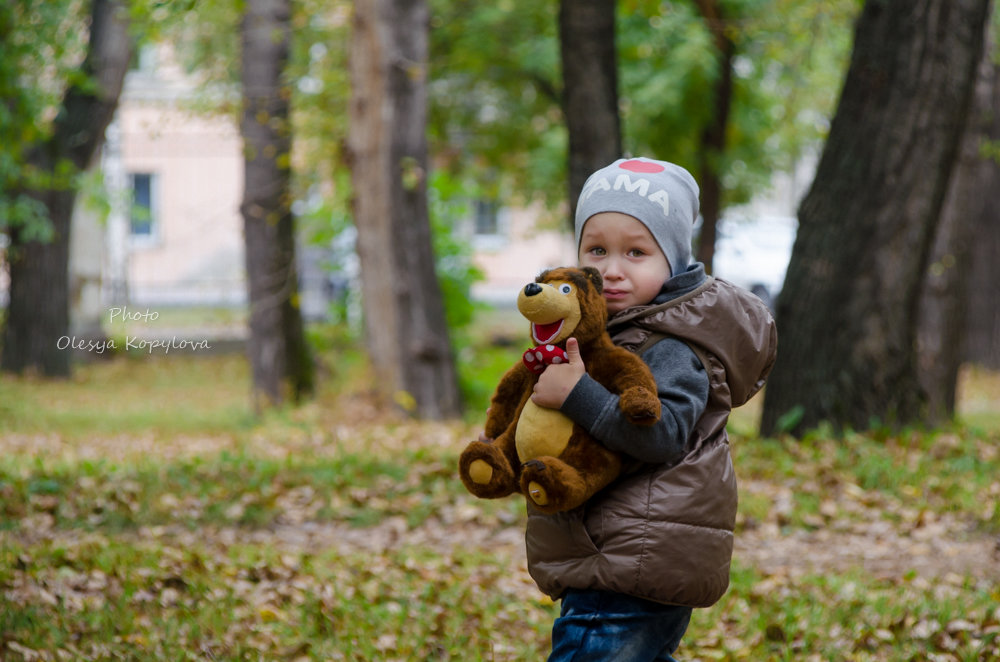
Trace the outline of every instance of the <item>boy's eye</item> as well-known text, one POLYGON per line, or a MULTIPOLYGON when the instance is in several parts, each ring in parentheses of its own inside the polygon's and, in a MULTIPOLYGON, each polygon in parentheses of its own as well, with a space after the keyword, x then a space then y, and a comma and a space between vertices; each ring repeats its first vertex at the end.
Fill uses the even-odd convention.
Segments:
POLYGON ((594 255, 599 256, 601 256, 605 255, 605 250, 601 247, 592 247, 589 252, 594 255))
POLYGON ((632 249, 627 253, 631 256, 634 257, 640 257, 646 253, 640 249, 632 249))

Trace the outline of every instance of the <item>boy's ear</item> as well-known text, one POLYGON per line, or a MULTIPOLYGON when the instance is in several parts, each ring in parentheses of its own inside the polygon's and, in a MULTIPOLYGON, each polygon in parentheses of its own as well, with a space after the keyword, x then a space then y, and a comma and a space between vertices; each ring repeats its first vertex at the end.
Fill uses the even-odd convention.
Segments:
POLYGON ((603 294, 603 279, 599 271, 593 267, 587 266, 582 269, 584 273, 593 284, 598 294, 603 294))

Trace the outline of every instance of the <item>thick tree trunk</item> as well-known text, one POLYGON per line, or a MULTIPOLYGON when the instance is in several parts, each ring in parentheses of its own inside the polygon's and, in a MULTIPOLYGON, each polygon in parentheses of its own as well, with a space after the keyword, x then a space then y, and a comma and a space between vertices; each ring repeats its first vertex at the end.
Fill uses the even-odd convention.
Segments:
MULTIPOLYGON (((1000 225, 1000 189, 996 184, 1000 179, 1000 158, 994 146, 990 156, 979 162, 981 168, 980 181, 988 182, 987 186, 977 192, 980 204, 976 218, 972 219, 975 226, 970 258, 971 268, 964 360, 994 369, 1000 369, 1000 286, 1000 225)), ((1000 105, 1000 66, 993 64, 990 73, 992 81, 992 99, 987 107, 991 110, 987 137, 991 145, 1000 145, 1000 113, 996 112, 1000 105)))
POLYGON ((718 0, 698 0, 696 4, 712 36, 716 51, 718 75, 714 85, 712 98, 713 110, 710 121, 703 131, 700 139, 699 162, 700 206, 702 221, 696 259, 704 264, 711 274, 717 233, 717 226, 722 207, 723 186, 720 173, 721 161, 726 149, 726 136, 733 96, 733 72, 732 65, 736 49, 727 29, 723 8, 718 0))
MULTIPOLYGON (((13 231, 8 252, 10 267, 10 296, 0 369, 11 372, 35 371, 46 376, 69 376, 71 352, 66 347, 69 331, 69 280, 68 271, 70 224, 76 193, 69 182, 57 182, 52 189, 24 192, 44 206, 53 229, 52 241, 25 240, 23 230, 13 231)), ((56 118, 51 138, 28 154, 29 164, 42 172, 54 172, 66 163, 79 170, 85 169, 92 161, 103 143, 105 131, 116 110, 131 53, 131 44, 127 31, 125 8, 116 0, 94 0, 92 5, 89 43, 82 69, 91 80, 71 85, 65 95, 62 108, 56 118)))
POLYGON ((799 211, 800 227, 776 315, 783 342, 767 390, 762 421, 763 433, 773 433, 792 418, 791 430, 798 433, 827 420, 837 428, 866 429, 874 424, 901 425, 919 421, 926 412, 919 382, 915 349, 919 298, 945 194, 958 151, 981 54, 989 0, 929 0, 915 5, 907 0, 868 0, 858 21, 852 59, 841 98, 815 180, 799 211))
POLYGON ((359 0, 355 2, 351 55, 352 92, 349 145, 354 193, 354 212, 361 269, 363 303, 368 346, 378 386, 384 396, 408 411, 424 418, 443 418, 459 415, 461 405, 440 287, 435 272, 427 197, 428 165, 426 137, 429 12, 426 0, 359 0))
MULTIPOLYGON (((3 344, 2 369, 8 372, 19 373, 27 371, 50 377, 65 377, 71 374, 71 350, 63 343, 69 336, 69 277, 68 273, 70 222, 75 192, 67 188, 57 190, 33 191, 26 194, 43 205, 52 227, 52 239, 48 241, 20 241, 22 230, 16 227, 12 233, 9 254, 10 281, 8 311, 3 344)), ((52 167, 38 154, 31 158, 32 165, 51 171, 52 167)))
MULTIPOLYGON (((984 157, 981 147, 989 137, 997 102, 995 66, 992 61, 991 49, 986 47, 980 64, 973 103, 958 159, 942 212, 921 299, 918 327, 918 372, 922 389, 927 401, 927 422, 933 424, 942 424, 954 417, 959 370, 963 361, 972 270, 972 244, 988 223, 996 218, 996 209, 989 195, 997 180, 996 163, 984 157)), ((986 37, 988 44, 990 30, 988 26, 986 37)))
POLYGON ((587 178, 592 172, 623 156, 618 104, 615 23, 615 0, 561 0, 559 15, 560 46, 563 78, 563 110, 567 123, 569 143, 569 226, 573 227, 577 200, 587 178))
POLYGON ((244 223, 250 313, 248 353, 252 369, 255 409, 280 404, 290 397, 296 400, 313 390, 313 370, 298 306, 294 220, 290 210, 290 153, 291 149, 290 102, 291 91, 284 77, 284 70, 289 56, 291 0, 247 0, 242 27, 242 74, 244 105, 241 125, 245 154, 245 188, 241 207, 244 223))

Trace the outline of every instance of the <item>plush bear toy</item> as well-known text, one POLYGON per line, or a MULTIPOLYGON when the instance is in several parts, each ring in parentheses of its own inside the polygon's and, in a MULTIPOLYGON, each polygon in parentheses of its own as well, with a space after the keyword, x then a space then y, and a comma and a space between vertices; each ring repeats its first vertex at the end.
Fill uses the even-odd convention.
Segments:
POLYGON ((653 425, 661 414, 655 381, 645 363, 637 356, 613 344, 605 328, 608 319, 601 275, 595 268, 562 268, 547 270, 518 294, 518 309, 530 322, 531 337, 537 346, 525 352, 522 360, 505 373, 493 396, 486 420, 484 438, 470 443, 460 456, 459 468, 462 481, 471 493, 482 498, 500 498, 519 490, 541 512, 553 513, 576 508, 617 477, 623 463, 619 454, 609 450, 558 410, 540 407, 529 400, 535 384, 548 363, 566 362, 565 340, 575 336, 588 375, 619 396, 621 410, 633 424, 653 425))

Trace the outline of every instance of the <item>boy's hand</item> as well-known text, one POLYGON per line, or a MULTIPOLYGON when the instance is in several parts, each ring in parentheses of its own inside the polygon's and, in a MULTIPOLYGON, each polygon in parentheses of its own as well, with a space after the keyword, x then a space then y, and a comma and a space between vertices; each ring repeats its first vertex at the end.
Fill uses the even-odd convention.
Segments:
POLYGON ((580 354, 577 339, 569 338, 566 343, 567 363, 548 365, 541 374, 533 390, 531 399, 536 405, 554 409, 559 409, 579 380, 585 374, 586 369, 580 354))

